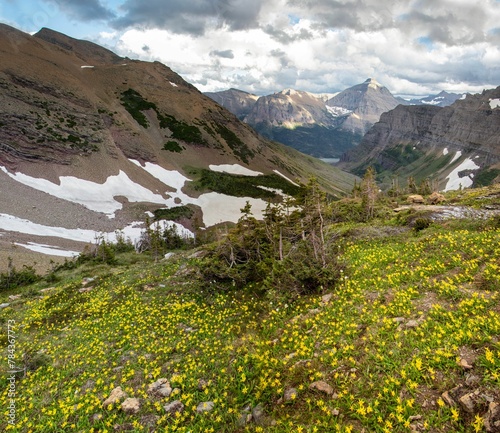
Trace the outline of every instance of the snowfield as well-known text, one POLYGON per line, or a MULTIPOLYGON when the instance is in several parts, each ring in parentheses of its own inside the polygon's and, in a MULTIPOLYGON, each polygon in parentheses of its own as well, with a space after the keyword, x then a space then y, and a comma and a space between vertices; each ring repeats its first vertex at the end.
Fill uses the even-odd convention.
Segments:
POLYGON ((242 166, 238 164, 222 164, 220 165, 209 165, 209 169, 216 172, 223 172, 231 174, 250 176, 256 176, 263 175, 263 173, 251 170, 242 166))
POLYGON ((448 180, 444 191, 456 190, 460 188, 460 186, 463 188, 470 187, 473 183, 473 174, 467 175, 469 176, 459 177, 459 172, 466 170, 475 170, 480 168, 472 159, 466 158, 463 162, 450 173, 447 178, 448 180))
MULTIPOLYGON (((0 165, 0 170, 16 181, 64 200, 80 204, 93 211, 106 214, 109 218, 114 218, 116 212, 124 206, 116 199, 123 196, 130 202, 145 202, 154 203, 166 208, 190 204, 199 206, 203 213, 203 223, 208 227, 223 222, 237 222, 241 216, 241 209, 249 202, 252 207, 252 213, 257 218, 261 218, 268 204, 264 200, 247 197, 235 197, 213 192, 202 194, 197 198, 189 196, 181 190, 190 179, 175 170, 167 170, 159 165, 147 162, 143 166, 139 161, 130 159, 131 163, 140 168, 165 185, 165 191, 154 192, 135 182, 122 170, 116 175, 109 176, 102 184, 70 176, 60 176, 58 184, 42 178, 37 178, 18 172, 12 173, 0 165)), ((50 237, 84 243, 94 243, 101 236, 107 241, 116 243, 117 233, 102 233, 86 229, 73 229, 39 224, 29 220, 2 213, 0 213, 0 230, 21 233, 35 237, 50 237)), ((37 252, 54 256, 71 257, 79 253, 32 241, 27 243, 17 243, 18 246, 37 252)), ((263 174, 236 164, 209 165, 213 171, 252 176, 257 176, 263 174)), ((136 243, 144 229, 143 221, 135 221, 120 230, 124 237, 136 243)), ((174 221, 163 221, 160 223, 166 227, 176 226, 178 234, 185 237, 194 237, 193 233, 174 221)), ((274 172, 293 184, 298 185, 276 169, 274 172)))
POLYGON ((489 102, 491 109, 499 108, 500 106, 500 99, 496 98, 498 99, 491 99, 489 102))
MULTIPOLYGON (((43 236, 59 238, 70 240, 78 242, 89 243, 94 242, 99 233, 93 230, 83 229, 70 229, 59 227, 42 225, 31 221, 6 214, 0 213, 0 229, 7 231, 12 231, 35 236, 43 236)), ((129 238, 133 241, 139 237, 143 229, 141 228, 142 222, 134 222, 122 229, 123 234, 125 238, 129 238)), ((106 241, 116 242, 116 233, 104 233, 106 241)))
POLYGON ((443 151, 443 155, 447 155, 449 153, 448 148, 444 148, 443 151))
POLYGON ((120 170, 119 175, 109 176, 103 184, 96 183, 71 176, 61 176, 59 185, 51 182, 45 179, 32 177, 19 172, 12 174, 3 167, 0 167, 11 178, 21 183, 59 198, 82 205, 93 211, 105 213, 110 218, 114 217, 116 211, 122 209, 123 205, 114 198, 120 196, 126 197, 131 202, 148 202, 164 204, 166 200, 163 196, 153 193, 148 189, 134 182, 128 177, 126 173, 120 170))

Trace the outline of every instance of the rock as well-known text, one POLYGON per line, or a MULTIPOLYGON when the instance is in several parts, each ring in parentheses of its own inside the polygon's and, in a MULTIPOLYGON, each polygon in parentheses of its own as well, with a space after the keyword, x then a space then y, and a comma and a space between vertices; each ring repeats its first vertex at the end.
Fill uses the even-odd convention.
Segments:
POLYGON ((488 411, 484 417, 484 425, 487 432, 494 433, 500 433, 500 405, 495 402, 491 402, 488 407, 488 411))
POLYGON ((182 413, 184 409, 184 405, 181 401, 177 400, 174 401, 164 406, 164 410, 168 413, 172 415, 174 415, 177 413, 182 413))
POLYGON ((480 406, 482 402, 478 392, 474 392, 466 394, 459 398, 459 403, 461 408, 466 412, 470 414, 474 414, 477 413, 480 406))
POLYGON ((11 304, 9 303, 3 303, 1 304, 0 305, 0 309, 2 309, 7 307, 11 304))
POLYGON ((415 328, 419 326, 419 322, 416 320, 409 320, 405 325, 406 328, 410 329, 415 328))
POLYGON ((167 397, 171 395, 172 391, 172 389, 169 382, 166 378, 161 378, 154 382, 148 386, 147 393, 155 395, 159 397, 167 397))
POLYGON ((322 303, 326 304, 330 302, 334 294, 330 293, 322 296, 321 301, 322 303))
POLYGON ((148 415, 142 416, 139 421, 139 422, 142 426, 151 429, 148 431, 153 431, 157 424, 160 418, 158 415, 150 414, 148 415))
POLYGON ((188 256, 188 259, 192 259, 199 258, 203 257, 206 253, 205 251, 201 250, 199 251, 197 251, 192 254, 188 256))
POLYGON ((90 419, 92 423, 95 423, 99 421, 103 418, 103 415, 99 413, 96 413, 92 415, 90 419))
POLYGON ((9 295, 9 300, 13 301, 21 298, 21 294, 17 295, 9 295))
POLYGON ((127 395, 122 389, 119 385, 118 387, 114 388, 110 394, 110 395, 103 403, 103 407, 106 407, 117 402, 123 398, 127 397, 127 395))
POLYGON ((324 381, 318 381, 311 383, 309 387, 310 390, 316 390, 324 393, 328 395, 333 395, 334 392, 333 389, 329 384, 324 381))
POLYGON ((94 277, 85 277, 87 278, 83 278, 82 282, 82 286, 86 286, 87 284, 92 282, 96 280, 95 279, 94 277))
POLYGON ((434 192, 427 198, 427 202, 430 204, 435 205, 443 202, 447 200, 446 199, 442 194, 435 192, 434 192))
POLYGON ((215 403, 210 401, 206 402, 203 402, 199 403, 196 409, 196 412, 201 414, 202 413, 209 412, 213 410, 215 406, 215 403))
POLYGON ((201 391, 205 389, 208 385, 207 381, 203 379, 199 379, 198 382, 197 387, 199 391, 201 391))
POLYGON ((167 260, 176 255, 175 254, 174 252, 168 252, 170 253, 166 253, 164 256, 164 259, 167 260))
POLYGON ((82 385, 81 390, 83 392, 87 392, 85 391, 90 390, 95 387, 95 381, 94 381, 90 379, 89 380, 88 379, 84 385, 82 385))
POLYGON ((41 293, 43 293, 54 290, 56 288, 54 287, 48 287, 50 288, 45 288, 40 290, 41 293))
POLYGON ((332 410, 331 413, 334 416, 339 416, 340 412, 341 411, 337 408, 336 408, 332 410))
POLYGON ((287 401, 291 401, 295 400, 298 394, 297 389, 293 388, 288 388, 284 393, 284 397, 283 397, 285 402, 287 401))
POLYGON ((89 292, 93 289, 93 286, 88 286, 90 287, 83 287, 79 289, 78 288, 78 292, 82 293, 89 292))
POLYGON ((399 324, 404 322, 405 320, 405 318, 403 317, 396 317, 392 319, 394 322, 399 323, 399 324))
POLYGON ((443 393, 441 397, 444 401, 444 402, 450 406, 456 406, 463 395, 467 394, 467 392, 466 388, 462 385, 458 385, 452 389, 443 393))
POLYGON ((409 195, 407 199, 408 204, 409 203, 416 204, 422 204, 424 203, 424 199, 421 195, 415 194, 413 195, 409 195))
POLYGON ((139 412, 140 408, 140 401, 136 398, 128 398, 121 404, 121 408, 125 413, 130 414, 135 414, 139 412))
POLYGON ((469 362, 464 358, 460 358, 457 364, 465 370, 469 370, 473 368, 473 366, 469 364, 469 362))
POLYGON ((255 424, 259 425, 260 426, 266 426, 271 424, 270 420, 268 418, 265 414, 262 404, 259 404, 253 408, 251 412, 251 418, 255 424))

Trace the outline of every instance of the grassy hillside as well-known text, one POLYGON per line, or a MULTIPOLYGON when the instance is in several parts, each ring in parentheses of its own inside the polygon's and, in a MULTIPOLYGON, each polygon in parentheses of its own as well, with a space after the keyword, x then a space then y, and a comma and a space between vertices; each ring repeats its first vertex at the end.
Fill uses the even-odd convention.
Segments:
MULTIPOLYGON (((499 220, 444 220, 416 232, 394 218, 381 222, 337 224, 331 227, 337 237, 334 246, 343 273, 335 286, 320 288, 315 294, 294 298, 265 294, 256 283, 241 289, 215 281, 207 281, 198 274, 208 258, 190 250, 156 264, 142 256, 130 261, 130 252, 117 261, 123 265, 89 264, 57 273, 56 283, 39 282, 26 288, 1 292, 0 302, 11 303, 0 311, 2 349, 0 386, 1 430, 20 432, 104 432, 108 431, 161 432, 475 432, 484 431, 483 423, 497 420, 492 402, 500 402, 500 241, 499 220), (121 404, 128 398, 139 399, 138 413, 126 413, 121 404), (102 406, 117 386, 125 393, 116 403, 102 406), (24 370, 11 377, 9 362, 24 370), (9 424, 9 409, 15 406, 15 425, 9 424), (158 382, 155 393, 150 385, 162 378, 168 380, 158 382)), ((449 199, 474 201, 477 195, 462 193, 449 199)))

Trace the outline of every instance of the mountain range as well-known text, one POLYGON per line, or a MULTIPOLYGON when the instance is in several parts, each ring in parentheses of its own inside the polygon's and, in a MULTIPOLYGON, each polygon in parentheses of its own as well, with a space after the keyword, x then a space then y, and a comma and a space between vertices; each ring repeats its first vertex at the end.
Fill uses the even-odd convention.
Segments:
POLYGON ((323 158, 338 158, 345 152, 359 144, 363 136, 380 118, 381 114, 393 109, 400 104, 409 105, 418 105, 427 104, 439 106, 447 106, 464 95, 443 92, 425 98, 408 100, 394 97, 388 89, 370 77, 365 82, 351 87, 331 97, 327 97, 299 90, 286 89, 276 93, 260 97, 237 89, 205 93, 210 97, 233 113, 241 120, 253 127, 256 131, 269 138, 283 143, 307 154, 323 158))
POLYGON ((400 105, 394 109, 383 114, 380 119, 365 135, 360 145, 344 154, 339 166, 354 173, 362 174, 369 166, 373 166, 379 175, 379 179, 388 187, 396 178, 403 185, 410 176, 417 182, 432 180, 440 190, 452 190, 464 187, 486 185, 500 181, 500 86, 474 95, 469 94, 446 107, 424 105, 406 106, 400 105))
POLYGON ((174 209, 184 216, 170 223, 188 237, 196 227, 206 228, 225 221, 236 221, 241 215, 240 210, 249 200, 256 216, 260 216, 268 200, 276 200, 296 187, 297 180, 305 181, 313 175, 330 194, 340 196, 352 188, 355 177, 277 143, 266 140, 224 108, 200 92, 165 65, 123 58, 91 42, 78 40, 45 28, 32 36, 6 25, 0 25, 0 198, 0 228, 3 232, 0 238, 0 259, 31 251, 63 256, 78 252, 99 233, 109 233, 112 239, 115 229, 123 230, 126 236, 137 237, 143 228, 142 222, 161 208, 174 209))

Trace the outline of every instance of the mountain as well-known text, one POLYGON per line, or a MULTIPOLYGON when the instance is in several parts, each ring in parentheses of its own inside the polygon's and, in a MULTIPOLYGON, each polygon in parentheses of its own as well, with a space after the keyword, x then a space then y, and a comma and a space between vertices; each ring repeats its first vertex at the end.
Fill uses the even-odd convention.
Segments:
POLYGON ((432 105, 436 106, 443 107, 450 105, 457 100, 466 98, 466 93, 459 94, 455 93, 449 93, 445 91, 442 91, 438 94, 434 95, 430 95, 426 97, 418 99, 411 99, 406 102, 406 105, 432 105))
POLYGON ((443 190, 450 190, 462 187, 486 185, 500 180, 500 87, 475 95, 469 95, 464 99, 456 100, 451 106, 443 107, 425 105, 405 106, 401 105, 381 116, 380 120, 367 132, 359 146, 344 155, 339 166, 354 173, 362 174, 369 165, 373 166, 379 174, 379 178, 388 186, 394 176, 404 183, 410 175, 418 182, 430 178, 443 190))
POLYGON ((318 96, 307 92, 290 89, 286 89, 270 95, 259 97, 243 120, 264 136, 285 144, 307 154, 319 157, 337 157, 344 151, 350 148, 350 142, 346 143, 342 133, 336 135, 334 131, 341 123, 343 112, 334 112, 326 106, 324 97, 318 96))
POLYGON ((0 25, 0 216, 0 260, 20 256, 23 251, 41 251, 54 256, 78 252, 100 232, 113 234, 116 229, 124 230, 125 236, 138 237, 145 217, 162 208, 175 209, 172 214, 188 216, 174 218, 177 229, 189 237, 196 227, 206 228, 225 221, 236 221, 248 199, 257 217, 261 215, 267 200, 279 200, 280 195, 271 191, 294 192, 296 178, 305 181, 313 175, 331 195, 341 195, 352 187, 354 177, 319 161, 262 138, 228 111, 200 92, 165 65, 122 58, 104 48, 90 42, 77 40, 45 28, 33 36, 5 25, 0 25))
POLYGON ((228 91, 209 93, 207 95, 232 112, 264 136, 283 143, 304 153, 323 158, 336 158, 360 142, 364 133, 378 120, 382 112, 392 109, 400 103, 388 90, 373 79, 368 79, 363 83, 352 87, 332 97, 317 95, 298 90, 288 89, 256 99, 254 95, 232 89, 228 91))
POLYGON ((350 131, 354 133, 363 134, 375 123, 380 119, 381 114, 393 109, 400 103, 391 93, 388 89, 370 77, 363 83, 356 85, 341 92, 337 95, 327 101, 327 105, 333 109, 342 109, 348 111, 348 115, 342 124, 341 129, 345 131, 350 131))
POLYGON ((259 98, 259 96, 233 88, 228 90, 217 92, 206 92, 205 95, 209 97, 234 114, 242 121, 249 113, 259 98))

